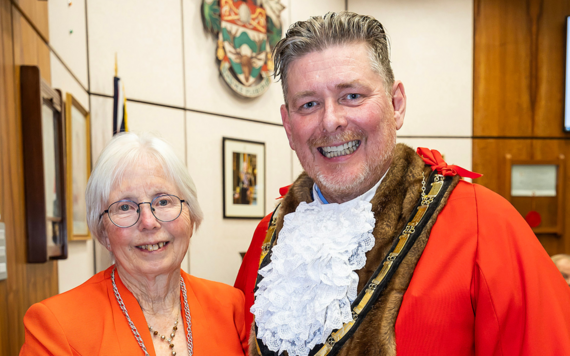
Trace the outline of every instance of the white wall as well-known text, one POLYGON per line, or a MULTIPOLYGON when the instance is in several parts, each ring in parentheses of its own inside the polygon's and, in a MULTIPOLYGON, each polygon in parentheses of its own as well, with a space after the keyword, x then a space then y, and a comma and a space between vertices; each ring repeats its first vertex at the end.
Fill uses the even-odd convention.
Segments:
MULTIPOLYGON (((222 219, 222 136, 266 142, 266 212, 271 212, 280 187, 289 184, 303 169, 289 147, 280 122, 279 107, 282 102, 280 84, 276 83, 261 97, 249 101, 236 96, 221 79, 215 58, 216 38, 203 30, 200 14, 201 0, 129 1, 100 0, 94 1, 75 0, 70 7, 67 0, 49 0, 50 44, 55 52, 52 56, 52 86, 72 93, 91 111, 93 163, 112 136, 112 82, 116 52, 119 62, 119 73, 129 99, 143 102, 128 101, 129 126, 132 131, 151 131, 168 140, 188 167, 196 183, 205 218, 201 229, 193 236, 188 259, 183 262, 183 268, 197 276, 232 284, 241 261, 239 253, 248 248, 257 220, 222 219)), ((409 106, 404 127, 399 133, 399 142, 440 149, 449 162, 471 168, 472 103, 472 0, 384 0, 378 1, 348 0, 349 10, 373 15, 383 22, 392 40, 393 64, 396 77, 403 80, 407 90, 409 106)), ((60 292, 82 283, 93 274, 93 249, 97 251, 98 264, 110 263, 105 250, 90 242, 72 242, 68 260, 59 262, 60 292)), ((286 7, 281 16, 286 29, 290 23, 312 16, 345 9, 345 0, 282 0, 286 7)))
MULTIPOLYGON (((67 93, 72 94, 84 108, 89 109, 89 95, 85 89, 87 84, 86 57, 86 43, 84 22, 82 27, 75 17, 80 16, 82 11, 84 21, 84 11, 79 1, 75 9, 68 8, 67 1, 52 1, 48 3, 50 11, 50 23, 56 23, 50 30, 51 45, 62 59, 58 58, 54 52, 50 52, 52 88, 61 89, 64 101, 67 93), (52 15, 60 10, 69 15, 59 22, 52 15), (75 68, 74 72, 68 71, 63 62, 70 68, 75 68), (68 27, 74 28, 73 34, 69 34, 69 29, 65 32, 68 27), (71 51, 70 48, 79 48, 77 52, 71 51), (77 80, 73 77, 72 73, 76 75, 77 80), (65 7, 61 7, 63 2, 65 2, 65 7), (61 48, 62 52, 57 51, 61 48)), ((58 274, 59 292, 64 292, 78 285, 92 276, 94 271, 93 247, 93 241, 68 241, 68 259, 58 261, 58 274)))
POLYGON ((382 0, 378 1, 362 0, 349 0, 347 10, 374 16, 384 25, 390 39, 392 65, 396 79, 403 81, 407 96, 407 111, 403 127, 398 133, 398 140, 416 147, 421 146, 437 149, 443 153, 448 163, 453 163, 471 170, 473 120, 472 116, 473 60, 473 0, 382 0))

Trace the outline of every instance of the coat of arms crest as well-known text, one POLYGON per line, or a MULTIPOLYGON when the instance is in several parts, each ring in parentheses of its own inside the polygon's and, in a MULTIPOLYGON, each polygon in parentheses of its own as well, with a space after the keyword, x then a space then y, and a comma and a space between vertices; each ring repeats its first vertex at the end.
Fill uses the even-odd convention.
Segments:
POLYGON ((261 95, 268 89, 271 82, 270 74, 273 70, 272 49, 281 38, 282 32, 282 23, 279 16, 285 7, 278 0, 202 0, 202 15, 205 28, 216 36, 218 45, 216 55, 219 62, 221 75, 229 86, 240 95, 251 98, 261 95))

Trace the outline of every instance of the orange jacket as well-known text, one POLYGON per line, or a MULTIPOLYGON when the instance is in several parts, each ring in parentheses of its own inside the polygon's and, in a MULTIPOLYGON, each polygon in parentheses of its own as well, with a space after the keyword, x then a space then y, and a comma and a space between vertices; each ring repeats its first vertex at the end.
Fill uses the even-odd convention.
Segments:
MULTIPOLYGON (((397 355, 451 356, 570 355, 570 289, 523 218, 506 200, 484 187, 461 181, 449 197, 447 204, 438 217, 402 302, 395 327, 397 355)), ((269 221, 269 215, 258 226, 235 283, 246 294, 246 311, 254 302, 254 288, 262 245, 269 221)), ((251 325, 253 316, 248 311, 245 324, 251 325)))
MULTIPOLYGON (((98 273, 82 285, 67 292, 32 305, 24 317, 25 331, 25 342, 19 355, 144 355, 133 335, 128 323, 117 302, 114 294, 110 275, 113 267, 98 273)), ((223 284, 198 278, 181 271, 187 290, 187 296, 191 317, 194 355, 244 355, 247 348, 247 342, 244 318, 244 297, 241 291, 223 284)), ((154 356, 153 340, 148 329, 144 315, 133 294, 131 294, 115 273, 117 287, 129 314, 143 340, 149 355, 154 356)), ((184 319, 184 337, 187 326, 184 319)))

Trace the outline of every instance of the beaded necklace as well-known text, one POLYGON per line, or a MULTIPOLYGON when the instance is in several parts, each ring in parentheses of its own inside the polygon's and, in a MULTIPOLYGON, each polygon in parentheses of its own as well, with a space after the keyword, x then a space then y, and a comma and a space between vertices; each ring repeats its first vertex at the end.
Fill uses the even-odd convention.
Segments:
MULTIPOLYGON (((173 340, 176 334, 178 321, 178 317, 172 329, 172 331, 169 338, 167 339, 165 335, 159 335, 159 333, 156 329, 155 331, 152 326, 148 325, 149 329, 149 330, 153 336, 158 337, 161 341, 165 341, 168 342, 170 348, 173 349, 174 347, 173 340)), ((175 356, 177 352, 173 350, 171 355, 175 356)))

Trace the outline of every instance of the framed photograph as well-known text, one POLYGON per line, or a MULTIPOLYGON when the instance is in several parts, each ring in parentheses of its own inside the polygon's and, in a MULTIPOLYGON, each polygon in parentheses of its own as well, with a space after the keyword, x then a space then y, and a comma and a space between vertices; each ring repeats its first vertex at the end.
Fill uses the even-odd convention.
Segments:
POLYGON ((548 234, 558 237, 564 236, 565 196, 566 168, 565 156, 560 154, 557 158, 547 159, 516 159, 511 155, 507 153, 503 186, 505 198, 517 209, 529 224, 536 236, 548 234))
POLYGON ((90 117, 88 112, 71 94, 67 93, 66 98, 66 180, 67 214, 68 218, 67 223, 67 228, 69 240, 87 240, 91 238, 87 224, 85 192, 91 169, 90 117))
POLYGON ((265 143, 249 141, 223 137, 223 206, 224 218, 262 219, 265 215, 265 143))
POLYGON ((20 66, 20 83, 24 171, 28 250, 28 263, 42 263, 50 259, 67 259, 67 230, 65 180, 65 124, 63 120, 61 92, 52 89, 46 82, 41 79, 38 66, 20 66))

